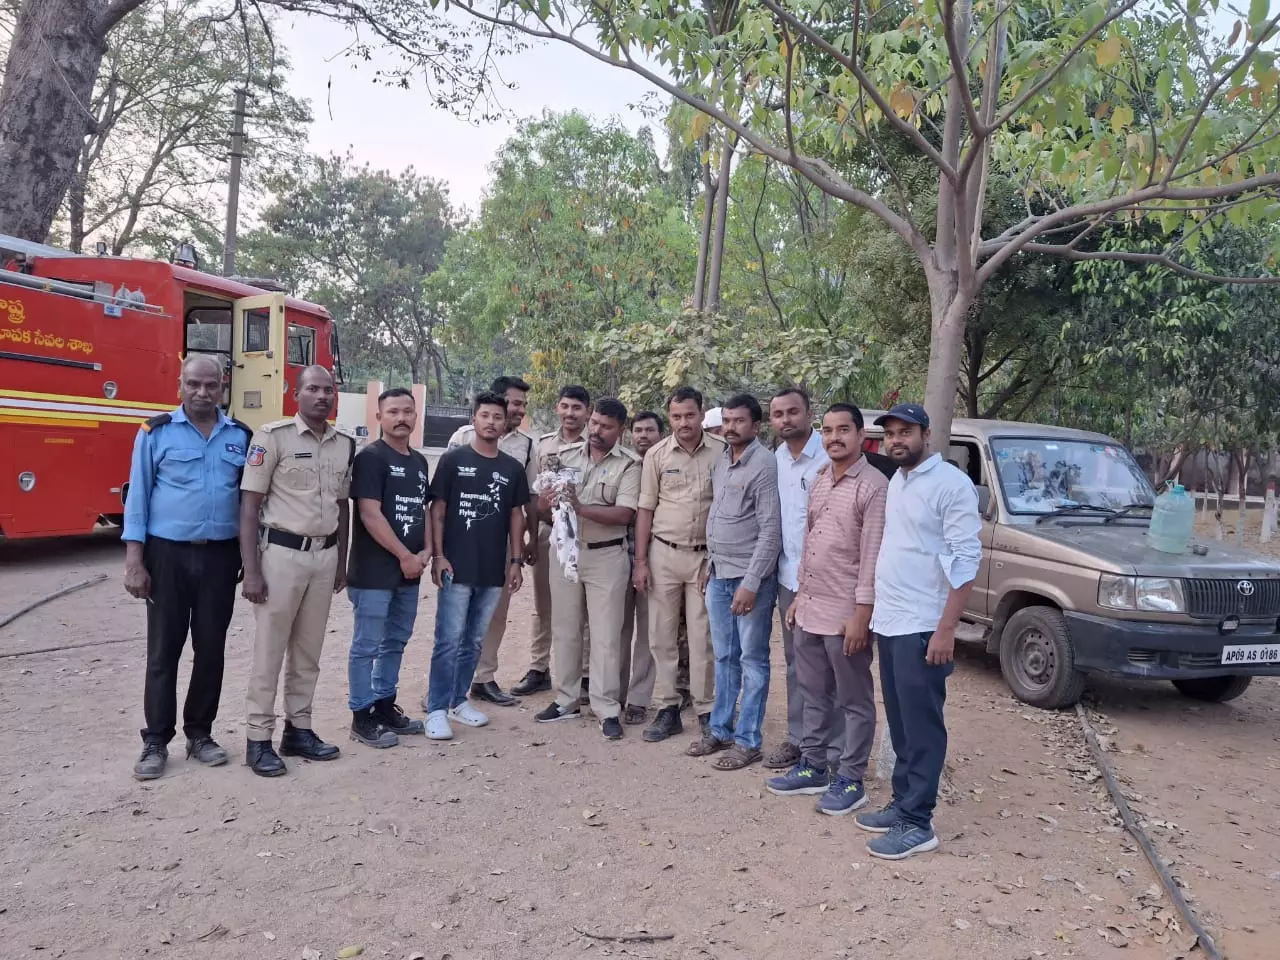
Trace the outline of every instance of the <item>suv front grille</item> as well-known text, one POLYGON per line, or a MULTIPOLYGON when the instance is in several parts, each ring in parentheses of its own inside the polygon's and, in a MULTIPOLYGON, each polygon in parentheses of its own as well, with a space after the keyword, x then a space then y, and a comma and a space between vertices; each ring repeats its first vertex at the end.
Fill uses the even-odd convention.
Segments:
POLYGON ((1280 616, 1280 579, 1186 579, 1185 586, 1188 615, 1193 617, 1212 618, 1232 616, 1262 619, 1280 616), (1245 583, 1253 589, 1248 596, 1240 589, 1245 583))

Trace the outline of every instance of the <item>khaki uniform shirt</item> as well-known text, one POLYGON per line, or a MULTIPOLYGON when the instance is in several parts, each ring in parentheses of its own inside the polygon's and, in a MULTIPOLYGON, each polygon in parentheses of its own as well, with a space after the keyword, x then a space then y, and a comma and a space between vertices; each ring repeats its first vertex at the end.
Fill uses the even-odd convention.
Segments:
MULTIPOLYGON (((505 433, 499 439, 497 444, 500 451, 514 458, 524 467, 532 496, 532 485, 537 473, 537 460, 533 453, 537 442, 533 436, 518 427, 516 430, 505 433)), ((475 433, 474 425, 465 425, 456 430, 448 442, 448 448, 452 448, 470 445, 475 433)))
POLYGON ((643 461, 639 508, 653 511, 652 534, 680 546, 706 544, 706 526, 713 498, 712 471, 727 445, 718 437, 704 431, 692 455, 682 448, 674 435, 666 437, 647 451, 643 461))
MULTIPOLYGON (((579 470, 581 475, 577 485, 579 503, 589 506, 615 506, 637 509, 640 487, 641 459, 634 452, 617 443, 599 462, 592 459, 588 441, 562 448, 560 455, 563 466, 579 470)), ((629 525, 607 525, 579 516, 579 540, 583 543, 599 543, 627 537, 629 525)))
POLYGON ((338 530, 339 502, 348 499, 355 440, 326 423, 323 438, 318 438, 299 416, 262 425, 252 436, 240 489, 265 495, 260 521, 268 527, 302 536, 327 536, 338 530))

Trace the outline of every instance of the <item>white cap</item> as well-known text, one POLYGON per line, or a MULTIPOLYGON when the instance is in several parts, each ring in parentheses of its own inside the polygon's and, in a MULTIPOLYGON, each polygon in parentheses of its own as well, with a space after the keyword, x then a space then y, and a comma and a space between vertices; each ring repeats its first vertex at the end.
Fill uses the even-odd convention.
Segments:
POLYGON ((708 409, 704 415, 702 428, 708 430, 721 427, 723 422, 722 411, 722 407, 708 409))

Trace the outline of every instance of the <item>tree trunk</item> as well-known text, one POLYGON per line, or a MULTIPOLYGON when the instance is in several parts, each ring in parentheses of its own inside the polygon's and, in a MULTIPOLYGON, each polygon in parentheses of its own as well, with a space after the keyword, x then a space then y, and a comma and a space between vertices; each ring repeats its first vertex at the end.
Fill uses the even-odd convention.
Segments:
POLYGON ((964 398, 967 416, 976 420, 980 415, 978 397, 981 386, 981 369, 984 357, 984 337, 981 331, 975 330, 966 339, 967 356, 966 367, 966 393, 964 398))
POLYGON ((973 295, 958 288, 954 274, 947 276, 935 270, 928 271, 932 316, 930 352, 924 406, 930 419, 932 437, 931 450, 945 454, 948 447, 956 400, 959 374, 964 346, 965 325, 973 295))
POLYGON ((1238 498, 1237 519, 1235 535, 1236 547, 1243 547, 1247 520, 1247 482, 1248 474, 1251 463, 1251 455, 1248 448, 1241 448, 1234 456, 1238 470, 1238 498))
POLYGON ((87 172, 82 163, 78 163, 70 184, 67 196, 69 232, 68 241, 68 249, 75 253, 82 253, 86 232, 85 228, 87 181, 87 172))
POLYGON ((717 190, 715 198, 714 221, 708 267, 707 291, 705 307, 708 312, 718 312, 721 301, 721 275, 723 263, 728 204, 730 197, 730 177, 734 146, 726 129, 724 137, 717 181, 717 190))
POLYGON ((35 241, 45 241, 73 176, 80 151, 94 121, 88 107, 105 50, 105 28, 113 24, 106 0, 24 0, 18 14, 0 93, 0 165, 5 185, 0 194, 0 232, 35 241))
POLYGON ((704 188, 704 201, 699 243, 697 265, 694 283, 693 309, 700 314, 706 307, 706 279, 716 188, 710 174, 709 164, 704 161, 702 165, 704 188))

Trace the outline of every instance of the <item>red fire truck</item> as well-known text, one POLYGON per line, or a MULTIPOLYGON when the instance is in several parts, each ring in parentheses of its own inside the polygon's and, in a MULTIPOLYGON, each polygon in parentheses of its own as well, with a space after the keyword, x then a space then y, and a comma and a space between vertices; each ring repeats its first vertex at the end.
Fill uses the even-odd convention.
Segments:
POLYGON ((177 406, 180 365, 188 351, 214 354, 225 361, 224 404, 229 414, 253 426, 296 413, 293 390, 302 368, 315 363, 333 370, 338 362, 338 343, 333 320, 324 308, 232 278, 217 277, 177 263, 73 254, 52 247, 0 236, 0 537, 16 539, 84 534, 103 523, 121 522, 134 440, 140 422, 177 406))

